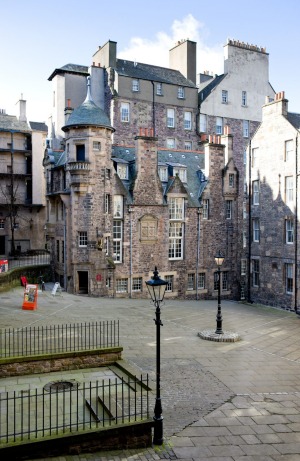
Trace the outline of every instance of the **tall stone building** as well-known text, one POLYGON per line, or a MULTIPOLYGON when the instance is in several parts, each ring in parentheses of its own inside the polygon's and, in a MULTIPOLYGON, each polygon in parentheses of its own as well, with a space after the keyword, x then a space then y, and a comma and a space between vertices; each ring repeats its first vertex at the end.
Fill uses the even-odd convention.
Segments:
POLYGON ((45 191, 44 186, 42 160, 47 134, 47 127, 44 123, 32 122, 27 122, 26 111, 26 101, 21 98, 18 104, 19 108, 19 117, 6 114, 3 109, 0 113, 0 256, 6 257, 11 254, 19 254, 28 250, 44 248, 45 242, 44 232, 45 214, 45 191))
POLYGON ((252 139, 248 151, 248 163, 249 167, 247 178, 249 197, 247 211, 245 218, 248 228, 247 257, 244 261, 244 268, 245 274, 249 263, 248 275, 249 279, 247 298, 255 302, 278 306, 288 309, 300 310, 299 303, 299 204, 299 146, 300 114, 288 113, 288 103, 283 91, 276 94, 274 100, 267 99, 262 111, 262 122, 252 139))

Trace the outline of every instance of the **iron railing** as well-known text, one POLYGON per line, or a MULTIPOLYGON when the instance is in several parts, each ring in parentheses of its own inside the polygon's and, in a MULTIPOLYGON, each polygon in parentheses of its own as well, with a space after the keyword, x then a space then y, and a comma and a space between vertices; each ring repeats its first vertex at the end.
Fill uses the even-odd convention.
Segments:
POLYGON ((25 254, 19 255, 12 257, 11 255, 8 259, 8 270, 10 270, 17 267, 29 266, 44 265, 49 265, 50 263, 50 253, 46 251, 44 251, 39 254, 35 254, 31 255, 29 251, 28 254, 25 254))
POLYGON ((119 321, 106 321, 102 322, 82 323, 26 327, 18 329, 6 329, 0 330, 0 358, 24 356, 30 356, 42 354, 61 353, 112 347, 119 347, 119 321))
POLYGON ((62 386, 58 386, 59 382, 50 383, 42 389, 34 389, 6 392, 0 392, 0 444, 23 441, 79 431, 88 430, 145 420, 149 418, 149 382, 147 374, 146 378, 140 377, 140 379, 133 377, 127 379, 116 377, 115 379, 94 383, 90 382, 81 384, 67 381, 61 382, 62 386), (68 383, 72 384, 67 388, 68 383))

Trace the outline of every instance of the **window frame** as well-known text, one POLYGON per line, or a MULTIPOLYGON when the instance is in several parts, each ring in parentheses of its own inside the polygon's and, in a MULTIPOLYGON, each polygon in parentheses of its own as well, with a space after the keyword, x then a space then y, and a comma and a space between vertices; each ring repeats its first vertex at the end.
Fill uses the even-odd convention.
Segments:
POLYGON ((135 292, 142 292, 143 282, 143 278, 141 277, 133 277, 132 280, 132 291, 135 292))
POLYGON ((78 246, 81 248, 86 248, 87 246, 88 238, 87 231, 78 231, 78 246))
POLYGON ((222 90, 222 94, 221 98, 222 104, 228 104, 228 91, 226 90, 222 90))
POLYGON ((247 107, 247 93, 246 91, 242 91, 242 107, 247 107))
POLYGON ((286 176, 285 179, 285 193, 286 203, 292 203, 294 200, 294 180, 293 176, 286 176))
POLYGON ((243 137, 245 138, 249 138, 249 120, 243 120, 243 137))
POLYGON ((167 137, 166 139, 167 149, 171 149, 171 150, 175 149, 176 145, 175 138, 167 137))
POLYGON ((285 221, 285 243, 291 245, 294 243, 294 220, 291 218, 286 218, 285 221))
POLYGON ((230 200, 226 200, 225 203, 225 208, 226 218, 227 220, 231 220, 232 218, 232 202, 234 201, 230 200))
POLYGON ((253 242, 258 243, 260 242, 260 223, 259 218, 253 218, 252 223, 253 238, 253 242))
POLYGON ((157 82, 156 85, 156 95, 161 96, 163 96, 163 87, 161 82, 157 82))
POLYGON ((292 139, 290 139, 285 141, 285 162, 287 162, 291 160, 292 159, 292 155, 294 152, 294 144, 292 139))
POLYGON ((130 104, 127 102, 121 102, 120 107, 120 121, 123 123, 129 123, 130 121, 130 104))
POLYGON ((216 125, 215 130, 217 135, 222 135, 223 133, 223 119, 224 118, 216 116, 216 125))
POLYGON ((192 151, 192 141, 184 141, 184 150, 188 151, 192 151))
POLYGON ((210 211, 209 204, 209 199, 203 199, 202 202, 202 218, 206 220, 210 219, 209 218, 209 209, 210 211))
POLYGON ((128 278, 117 278, 116 281, 116 293, 128 293, 128 278))
POLYGON ((252 259, 252 283, 253 287, 259 287, 260 285, 260 263, 259 259, 252 259))
POLYGON ((204 290, 206 286, 206 276, 205 272, 200 272, 198 275, 198 289, 200 290, 204 290))
POLYGON ((139 92, 140 90, 140 84, 138 79, 132 79, 132 92, 139 92))
POLYGON ((173 108, 167 108, 167 127, 170 128, 175 128, 175 109, 173 108))
POLYGON ((184 111, 184 129, 187 130, 191 131, 192 129, 192 112, 190 111, 184 111))
POLYGON ((285 290, 286 294, 292 295, 294 290, 294 268, 292 263, 285 263, 285 268, 284 266, 285 274, 285 290))
POLYGON ((252 204, 255 205, 259 205, 260 194, 259 187, 259 180, 254 180, 252 183, 252 204))
POLYGON ((174 286, 174 276, 172 275, 166 275, 165 274, 164 279, 167 283, 167 284, 165 292, 170 292, 168 293, 175 291, 173 290, 174 286))
POLYGON ((123 163, 117 163, 117 173, 120 179, 123 180, 127 180, 128 178, 128 165, 123 163))
POLYGON ((180 99, 185 99, 185 88, 183 86, 179 86, 177 90, 177 98, 180 99))

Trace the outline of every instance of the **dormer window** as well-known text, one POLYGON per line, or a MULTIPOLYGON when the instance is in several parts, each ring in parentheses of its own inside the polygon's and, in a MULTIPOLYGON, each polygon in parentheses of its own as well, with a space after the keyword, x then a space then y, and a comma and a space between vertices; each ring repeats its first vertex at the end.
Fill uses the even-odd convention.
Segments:
POLYGON ((181 181, 183 182, 187 182, 187 172, 185 167, 174 167, 173 170, 173 176, 178 175, 181 181))
POLYGON ((161 181, 167 181, 168 179, 168 173, 167 166, 159 166, 158 171, 159 176, 161 181))
POLYGON ((126 164, 118 163, 117 166, 117 173, 120 178, 120 179, 124 180, 128 179, 128 166, 126 164))
POLYGON ((178 87, 178 99, 184 99, 185 96, 184 91, 184 87, 178 87))
POLYGON ((132 91, 135 92, 139 92, 140 88, 139 87, 139 80, 135 79, 133 79, 132 82, 132 91))
POLYGON ((100 151, 101 149, 101 142, 97 141, 93 141, 93 150, 96 151, 100 151))

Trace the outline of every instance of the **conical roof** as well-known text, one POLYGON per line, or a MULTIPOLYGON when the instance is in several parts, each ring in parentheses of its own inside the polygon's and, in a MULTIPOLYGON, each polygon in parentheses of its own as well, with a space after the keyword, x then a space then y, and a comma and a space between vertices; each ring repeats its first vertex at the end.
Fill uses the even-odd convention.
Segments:
POLYGON ((88 126, 86 125, 94 126, 98 126, 108 128, 114 131, 113 127, 111 125, 109 118, 105 112, 99 107, 94 103, 91 97, 90 86, 90 76, 87 79, 87 96, 84 102, 77 108, 70 115, 66 124, 61 130, 66 131, 70 128, 76 126, 81 125, 88 126))

